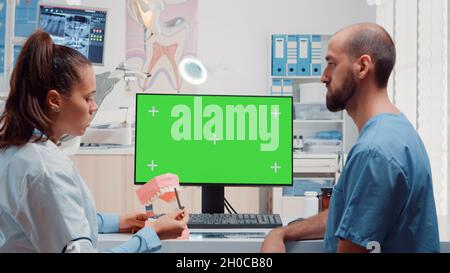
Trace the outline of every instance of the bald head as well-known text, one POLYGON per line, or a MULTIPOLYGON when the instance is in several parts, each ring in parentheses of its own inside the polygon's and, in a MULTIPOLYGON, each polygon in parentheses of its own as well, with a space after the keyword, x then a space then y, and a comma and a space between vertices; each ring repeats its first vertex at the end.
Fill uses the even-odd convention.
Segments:
POLYGON ((333 37, 342 41, 341 45, 344 52, 352 59, 356 59, 365 54, 371 57, 375 66, 375 79, 378 86, 382 88, 387 87, 388 80, 394 66, 396 58, 396 53, 395 46, 392 39, 385 29, 376 24, 370 23, 363 23, 349 26, 337 32, 333 37))

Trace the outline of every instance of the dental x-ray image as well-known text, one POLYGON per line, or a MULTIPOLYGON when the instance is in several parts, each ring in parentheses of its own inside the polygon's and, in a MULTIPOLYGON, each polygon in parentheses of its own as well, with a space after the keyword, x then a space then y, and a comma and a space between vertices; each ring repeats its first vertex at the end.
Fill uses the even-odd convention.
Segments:
POLYGON ((89 50, 89 45, 90 23, 90 18, 83 16, 76 15, 72 16, 68 16, 66 20, 66 25, 64 31, 64 37, 65 41, 64 44, 73 48, 77 50, 83 54, 83 55, 88 56, 89 50))
POLYGON ((55 44, 68 46, 78 51, 84 55, 94 64, 103 65, 103 61, 107 12, 105 10, 95 9, 65 7, 41 5, 40 8, 39 25, 42 30, 48 32, 52 38, 55 44))
POLYGON ((40 23, 40 28, 44 30, 51 35, 57 37, 62 37, 64 36, 64 32, 66 19, 65 15, 49 14, 41 14, 40 23))
POLYGON ((56 44, 62 44, 73 48, 77 50, 84 55, 88 57, 89 49, 90 19, 85 16, 75 15, 42 14, 40 21, 40 28, 49 33, 56 44))

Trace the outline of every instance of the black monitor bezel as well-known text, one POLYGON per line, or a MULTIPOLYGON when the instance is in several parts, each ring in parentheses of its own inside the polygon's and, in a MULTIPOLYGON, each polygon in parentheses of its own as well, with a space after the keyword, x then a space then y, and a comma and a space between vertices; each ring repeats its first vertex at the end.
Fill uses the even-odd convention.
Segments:
MULTIPOLYGON (((290 99, 292 110, 291 114, 294 112, 293 97, 291 96, 279 96, 257 95, 237 95, 205 94, 191 94, 183 93, 185 94, 167 93, 137 93, 135 96, 135 125, 134 152, 133 154, 134 158, 134 185, 138 185, 141 186, 148 182, 136 182, 136 161, 137 139, 137 128, 136 124, 138 123, 137 109, 138 97, 141 96, 151 95, 190 96, 201 96, 232 97, 255 97, 259 98, 263 97, 272 98, 281 98, 290 99)), ((190 186, 225 187, 223 186, 232 187, 252 187, 250 186, 259 187, 285 187, 293 186, 294 174, 293 146, 292 141, 290 141, 291 151, 291 180, 290 184, 267 184, 247 183, 243 182, 234 184, 226 183, 183 182, 181 181, 179 182, 181 186, 190 186)), ((291 122, 291 134, 293 131, 293 122, 291 122)))

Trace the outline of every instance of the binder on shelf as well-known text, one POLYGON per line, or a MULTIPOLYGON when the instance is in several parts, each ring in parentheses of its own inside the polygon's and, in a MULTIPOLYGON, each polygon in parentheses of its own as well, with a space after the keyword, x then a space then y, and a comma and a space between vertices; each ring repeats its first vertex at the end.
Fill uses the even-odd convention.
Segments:
POLYGON ((278 78, 273 78, 272 80, 271 91, 271 95, 275 95, 277 96, 282 95, 282 79, 278 78))
POLYGON ((272 75, 275 76, 286 76, 286 66, 287 56, 286 52, 287 50, 286 35, 272 35, 272 75))
POLYGON ((292 96, 293 90, 293 81, 290 79, 283 79, 283 83, 282 94, 284 96, 292 96))
POLYGON ((311 56, 310 41, 310 35, 298 35, 298 45, 297 43, 298 49, 298 58, 297 75, 300 76, 309 76, 311 75, 310 70, 311 56))
POLYGON ((297 76, 297 72, 298 46, 298 40, 297 35, 288 35, 287 38, 287 75, 290 76, 297 76))
POLYGON ((321 36, 319 35, 312 35, 311 38, 311 75, 314 76, 320 76, 322 73, 322 47, 321 36))

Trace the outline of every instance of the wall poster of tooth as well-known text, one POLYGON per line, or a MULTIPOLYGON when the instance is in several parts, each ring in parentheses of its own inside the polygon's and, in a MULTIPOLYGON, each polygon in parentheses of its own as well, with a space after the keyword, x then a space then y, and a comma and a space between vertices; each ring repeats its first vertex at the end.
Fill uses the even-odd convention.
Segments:
POLYGON ((132 92, 141 93, 179 93, 189 89, 188 84, 181 77, 178 70, 178 65, 184 57, 197 57, 197 14, 198 0, 127 0, 126 5, 126 67, 132 69, 151 74, 151 78, 145 79, 138 78, 127 86, 132 92))

